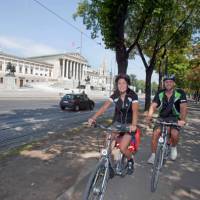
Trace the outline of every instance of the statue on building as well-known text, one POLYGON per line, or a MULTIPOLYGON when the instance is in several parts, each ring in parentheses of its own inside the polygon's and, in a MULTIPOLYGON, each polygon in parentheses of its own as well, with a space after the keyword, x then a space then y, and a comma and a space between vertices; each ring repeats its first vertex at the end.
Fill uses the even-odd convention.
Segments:
POLYGON ((9 72, 5 75, 4 86, 6 89, 15 89, 17 87, 16 84, 16 78, 14 73, 16 72, 16 69, 14 65, 10 62, 8 62, 6 67, 6 71, 7 71, 9 72))
POLYGON ((11 62, 8 62, 6 67, 6 71, 8 71, 8 74, 5 75, 10 76, 15 76, 15 74, 14 74, 16 71, 16 69, 14 65, 13 66, 11 62))
POLYGON ((87 78, 85 80, 86 84, 90 84, 90 77, 88 75, 87 78))

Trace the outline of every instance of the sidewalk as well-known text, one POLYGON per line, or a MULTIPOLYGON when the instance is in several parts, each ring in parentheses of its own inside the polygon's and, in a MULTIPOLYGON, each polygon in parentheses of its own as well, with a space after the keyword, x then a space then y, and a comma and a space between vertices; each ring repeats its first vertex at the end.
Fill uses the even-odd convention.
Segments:
MULTIPOLYGON (((36 143, 31 144, 18 150, 12 151, 9 156, 0 159, 0 199, 5 200, 76 200, 81 199, 82 194, 82 190, 85 185, 86 177, 97 161, 93 158, 98 158, 98 152, 99 148, 97 144, 97 140, 98 129, 89 129, 82 125, 72 130, 68 130, 61 135, 50 135, 46 138, 36 143)), ((189 124, 187 128, 185 128, 188 134, 183 134, 180 143, 182 147, 180 151, 182 158, 179 158, 180 166, 186 172, 178 174, 173 174, 172 181, 177 180, 177 185, 173 194, 174 199, 182 199, 181 194, 184 199, 191 200, 200 198, 199 189, 199 182, 200 156, 199 145, 200 137, 199 133, 200 127, 200 106, 195 104, 190 104, 190 107, 188 120, 189 124)), ((146 133, 143 128, 143 137, 138 157, 145 153, 145 160, 149 156, 146 152, 149 152, 149 147, 146 143, 150 133, 146 133)), ((103 136, 102 134, 98 143, 103 144, 103 136)), ((140 125, 143 126, 143 118, 141 117, 140 125)), ((140 166, 143 161, 137 161, 140 166)), ((157 200, 161 199, 153 199, 157 200)))
MULTIPOLYGON (((51 90, 44 89, 28 88, 22 88, 24 89, 20 89, 10 90, 0 89, 0 100, 30 100, 28 99, 34 100, 38 100, 36 99, 43 100, 47 100, 51 99, 59 100, 64 94, 68 93, 72 93, 72 91, 70 90, 53 89, 51 90)), ((100 91, 96 92, 94 92, 96 91, 91 91, 91 93, 87 94, 91 99, 103 99, 107 97, 109 96, 104 94, 106 93, 100 91)), ((73 92, 78 93, 79 93, 79 91, 77 89, 73 92)))

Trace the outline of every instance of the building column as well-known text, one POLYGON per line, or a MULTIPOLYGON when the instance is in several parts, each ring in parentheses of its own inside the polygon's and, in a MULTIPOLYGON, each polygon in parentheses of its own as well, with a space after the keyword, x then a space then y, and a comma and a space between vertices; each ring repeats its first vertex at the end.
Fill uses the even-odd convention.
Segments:
POLYGON ((71 62, 72 61, 68 60, 68 79, 72 78, 71 77, 71 62))
POLYGON ((78 76, 78 64, 79 63, 75 62, 75 80, 79 79, 77 78, 78 76))
POLYGON ((60 64, 60 77, 64 76, 63 75, 63 59, 61 59, 59 60, 60 64))
POLYGON ((64 79, 66 76, 66 60, 64 60, 64 79))
POLYGON ((80 71, 81 73, 81 65, 82 64, 78 63, 78 79, 80 82, 81 78, 80 79, 81 76, 80 71))
POLYGON ((66 58, 66 77, 68 80, 68 68, 69 62, 66 58))

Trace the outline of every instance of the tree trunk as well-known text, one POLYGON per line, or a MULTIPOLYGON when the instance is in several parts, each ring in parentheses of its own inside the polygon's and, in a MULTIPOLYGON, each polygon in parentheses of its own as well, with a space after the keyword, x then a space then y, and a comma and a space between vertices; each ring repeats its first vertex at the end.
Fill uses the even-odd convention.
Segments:
POLYGON ((153 71, 153 67, 151 66, 149 66, 146 71, 146 75, 145 90, 145 106, 144 110, 147 111, 149 109, 151 102, 151 79, 153 71))
POLYGON ((168 73, 168 57, 166 55, 165 66, 165 75, 169 74, 168 73))
POLYGON ((121 74, 126 74, 128 65, 128 59, 126 49, 124 45, 122 44, 121 46, 116 48, 116 59, 118 66, 118 74, 123 73, 121 74))
POLYGON ((161 90, 162 88, 162 62, 160 62, 159 67, 159 81, 158 79, 159 83, 158 86, 158 90, 161 90))

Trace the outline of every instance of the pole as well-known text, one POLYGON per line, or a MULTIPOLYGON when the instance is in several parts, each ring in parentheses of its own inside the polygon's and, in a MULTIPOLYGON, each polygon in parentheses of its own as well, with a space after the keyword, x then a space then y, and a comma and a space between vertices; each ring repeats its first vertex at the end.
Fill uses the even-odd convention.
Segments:
POLYGON ((80 56, 82 53, 82 31, 81 33, 80 46, 80 56))

